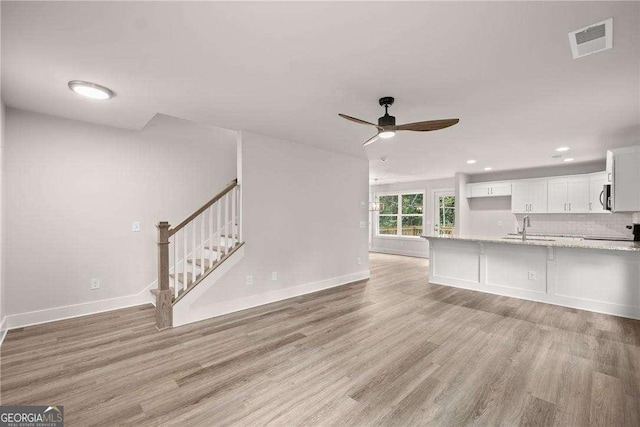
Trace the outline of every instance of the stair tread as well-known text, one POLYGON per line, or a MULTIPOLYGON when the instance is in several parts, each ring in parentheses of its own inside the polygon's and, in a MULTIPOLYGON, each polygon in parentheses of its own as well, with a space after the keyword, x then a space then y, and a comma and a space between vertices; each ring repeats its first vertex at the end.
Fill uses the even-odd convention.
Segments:
POLYGON ((220 245, 216 246, 216 245, 212 246, 207 246, 203 247, 207 250, 218 251, 224 251, 228 248, 227 247, 220 245))
MULTIPOLYGON (((208 269, 213 265, 217 264, 215 259, 212 263, 209 259, 205 258, 205 268, 208 269)), ((195 262, 196 265, 200 267, 202 266, 202 262, 201 258, 197 258, 195 262)), ((190 259, 186 261, 190 264, 193 264, 193 260, 191 259, 190 259)))
MULTIPOLYGON (((187 277, 187 285, 193 283, 193 273, 189 272, 186 273, 187 277)), ((183 283, 184 277, 184 273, 180 272, 178 274, 177 280, 181 283, 183 283)), ((176 278, 174 274, 170 274, 171 279, 172 278, 176 278)))
MULTIPOLYGON (((157 295, 158 291, 158 290, 156 287, 155 289, 151 289, 150 292, 155 296, 157 295)), ((174 293, 174 287, 172 286, 171 285, 170 289, 172 296, 174 293)))

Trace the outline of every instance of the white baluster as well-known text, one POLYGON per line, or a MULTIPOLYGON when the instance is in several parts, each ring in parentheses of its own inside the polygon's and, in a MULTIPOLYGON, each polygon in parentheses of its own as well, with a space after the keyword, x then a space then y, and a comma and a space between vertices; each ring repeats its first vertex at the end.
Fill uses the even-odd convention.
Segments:
POLYGON ((224 216, 225 220, 224 235, 225 249, 225 253, 226 255, 229 251, 229 193, 228 193, 224 196, 225 204, 225 212, 224 216))
POLYGON ((234 188, 231 193, 231 197, 232 201, 231 206, 231 243, 232 247, 235 247, 236 243, 236 193, 235 188, 234 188))
POLYGON ((209 215, 209 260, 212 265, 213 263, 213 244, 214 246, 213 239, 213 218, 214 214, 213 210, 213 206, 212 206, 208 209, 209 215))
POLYGON ((200 241, 201 257, 200 255, 202 272, 203 274, 205 270, 205 262, 204 247, 204 243, 205 229, 204 231, 205 223, 205 212, 203 212, 201 216, 200 231, 200 241))
POLYGON ((170 242, 172 246, 173 258, 173 263, 174 291, 176 298, 177 296, 177 288, 178 290, 177 283, 178 276, 177 261, 177 247, 178 245, 177 234, 175 234, 170 242))
MULTIPOLYGON (((184 287, 187 281, 187 263, 188 247, 187 228, 186 225, 183 229, 183 241, 184 243, 183 248, 184 250, 182 256, 182 262, 183 278, 182 282, 184 287)), ((179 281, 175 282, 176 293, 179 287, 178 285, 179 281)))
POLYGON ((237 221, 238 227, 238 240, 239 242, 243 242, 242 230, 242 190, 240 186, 237 186, 236 189, 238 193, 237 199, 238 205, 238 217, 236 223, 237 221))
MULTIPOLYGON (((192 250, 191 254, 192 266, 192 277, 193 281, 195 281, 197 269, 197 267, 195 263, 197 258, 196 257, 196 219, 194 219, 192 223, 192 250)), ((185 287, 186 289, 186 285, 185 283, 185 287)))
POLYGON ((217 209, 217 221, 216 225, 217 231, 216 233, 217 237, 216 247, 217 245, 216 256, 216 261, 218 262, 220 261, 221 253, 220 255, 221 235, 220 235, 222 228, 222 212, 221 214, 222 206, 222 202, 220 199, 217 203, 216 201, 217 209))

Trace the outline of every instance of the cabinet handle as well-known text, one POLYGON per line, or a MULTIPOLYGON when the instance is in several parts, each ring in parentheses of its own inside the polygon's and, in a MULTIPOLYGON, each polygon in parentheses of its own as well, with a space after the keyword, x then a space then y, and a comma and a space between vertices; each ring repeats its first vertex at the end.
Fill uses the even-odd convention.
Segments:
POLYGON ((589 205, 589 209, 591 212, 592 208, 592 202, 590 202, 589 205))
POLYGON ((612 179, 612 174, 610 173, 608 173, 608 182, 611 182, 612 181, 611 177, 612 179))
POLYGON ((491 194, 493 194, 493 188, 490 189, 491 194))
POLYGON ((488 187, 487 192, 488 196, 490 194, 490 190, 488 187))
POLYGON ((567 203, 564 203, 564 211, 567 211, 567 203))
POLYGON ((568 207, 569 205, 569 211, 571 211, 571 203, 569 203, 568 207))

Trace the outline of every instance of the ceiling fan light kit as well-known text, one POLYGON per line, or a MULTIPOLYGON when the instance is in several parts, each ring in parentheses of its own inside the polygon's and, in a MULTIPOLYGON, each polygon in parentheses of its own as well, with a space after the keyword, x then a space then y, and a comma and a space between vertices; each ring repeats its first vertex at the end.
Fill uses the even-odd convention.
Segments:
POLYGON ((360 119, 343 114, 339 114, 340 117, 358 123, 373 126, 378 129, 378 133, 363 144, 364 147, 376 141, 380 138, 387 139, 394 137, 397 131, 406 130, 422 132, 437 130, 452 126, 458 123, 459 119, 453 119, 437 120, 412 123, 396 126, 396 118, 388 114, 388 109, 395 101, 393 97, 383 97, 379 99, 379 104, 385 108, 385 114, 378 119, 377 125, 360 119))

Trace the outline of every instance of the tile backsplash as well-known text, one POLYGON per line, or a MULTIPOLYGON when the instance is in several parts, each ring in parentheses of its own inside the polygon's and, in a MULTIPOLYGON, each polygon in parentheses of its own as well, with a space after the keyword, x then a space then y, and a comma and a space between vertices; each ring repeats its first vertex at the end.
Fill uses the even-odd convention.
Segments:
MULTIPOLYGON (((529 214, 531 226, 528 230, 529 233, 542 234, 557 234, 582 236, 586 235, 595 236, 620 237, 632 237, 632 232, 625 227, 633 223, 633 214, 612 213, 612 214, 602 213, 604 214, 529 214)), ((521 228, 524 214, 515 215, 519 225, 521 228)))

